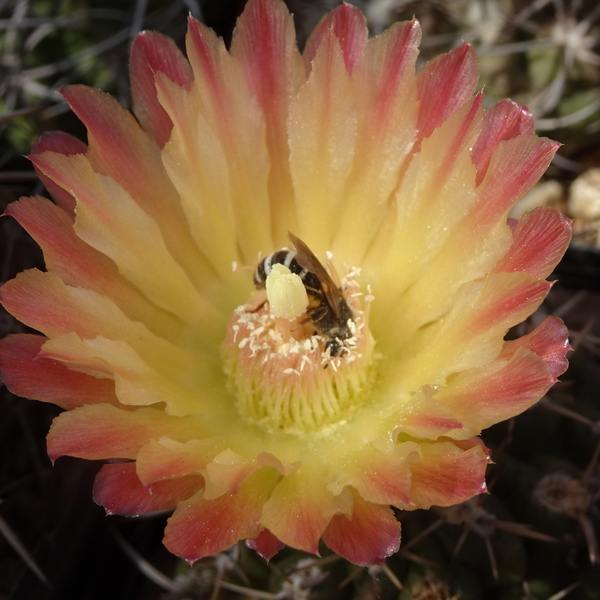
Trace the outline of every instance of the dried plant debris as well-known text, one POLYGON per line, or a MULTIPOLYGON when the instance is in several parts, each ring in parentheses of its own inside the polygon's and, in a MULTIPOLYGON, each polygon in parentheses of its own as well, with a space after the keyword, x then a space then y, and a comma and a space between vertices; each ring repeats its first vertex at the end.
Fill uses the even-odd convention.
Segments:
POLYGON ((591 168, 576 178, 570 186, 568 201, 568 214, 574 219, 573 228, 574 240, 580 243, 587 243, 600 248, 600 168, 591 168))

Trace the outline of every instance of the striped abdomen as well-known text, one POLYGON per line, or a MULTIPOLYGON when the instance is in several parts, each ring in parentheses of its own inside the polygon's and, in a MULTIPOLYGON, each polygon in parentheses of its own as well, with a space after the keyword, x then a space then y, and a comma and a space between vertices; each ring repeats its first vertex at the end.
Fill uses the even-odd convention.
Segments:
POLYGON ((307 290, 308 294, 313 290, 319 292, 321 289, 321 285, 317 277, 311 272, 301 266, 295 258, 297 253, 292 250, 282 249, 269 255, 259 263, 254 273, 254 283, 257 288, 264 288, 266 284, 266 280, 274 264, 281 264, 287 267, 293 273, 299 276, 307 290))

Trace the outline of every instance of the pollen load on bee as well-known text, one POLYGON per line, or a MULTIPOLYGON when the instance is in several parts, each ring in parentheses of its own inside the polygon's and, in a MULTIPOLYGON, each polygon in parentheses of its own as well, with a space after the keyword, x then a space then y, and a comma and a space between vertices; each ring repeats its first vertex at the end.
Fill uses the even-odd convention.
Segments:
POLYGON ((309 305, 305 322, 310 322, 319 334, 325 338, 325 350, 330 356, 334 357, 349 349, 343 342, 354 336, 351 328, 353 320, 352 311, 341 290, 335 283, 325 268, 307 245, 295 235, 287 233, 294 246, 295 250, 282 249, 272 253, 259 263, 254 274, 254 282, 256 287, 260 289, 266 287, 266 280, 274 264, 281 264, 285 266, 293 273, 299 276, 305 287, 309 300, 309 305))

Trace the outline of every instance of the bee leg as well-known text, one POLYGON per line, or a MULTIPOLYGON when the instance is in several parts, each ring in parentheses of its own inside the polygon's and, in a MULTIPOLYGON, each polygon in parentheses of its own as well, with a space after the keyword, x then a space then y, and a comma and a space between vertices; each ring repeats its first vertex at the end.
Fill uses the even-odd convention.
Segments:
POLYGON ((320 306, 315 306, 309 309, 307 313, 312 321, 317 322, 322 320, 328 313, 328 307, 322 305, 320 306))

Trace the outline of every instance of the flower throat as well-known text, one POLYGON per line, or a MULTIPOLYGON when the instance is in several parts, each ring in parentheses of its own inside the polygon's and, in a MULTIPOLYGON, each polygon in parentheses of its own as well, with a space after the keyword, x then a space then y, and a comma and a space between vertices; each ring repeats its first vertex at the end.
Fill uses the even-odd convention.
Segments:
POLYGON ((284 249, 273 253, 260 262, 255 272, 254 281, 256 287, 266 289, 256 301, 237 308, 231 317, 223 347, 224 367, 240 413, 268 431, 297 434, 320 431, 345 421, 360 405, 373 380, 374 343, 368 328, 368 313, 372 297, 367 295, 363 306, 360 300, 361 293, 356 278, 359 270, 350 268, 339 285, 301 239, 289 234, 296 250, 284 249))

